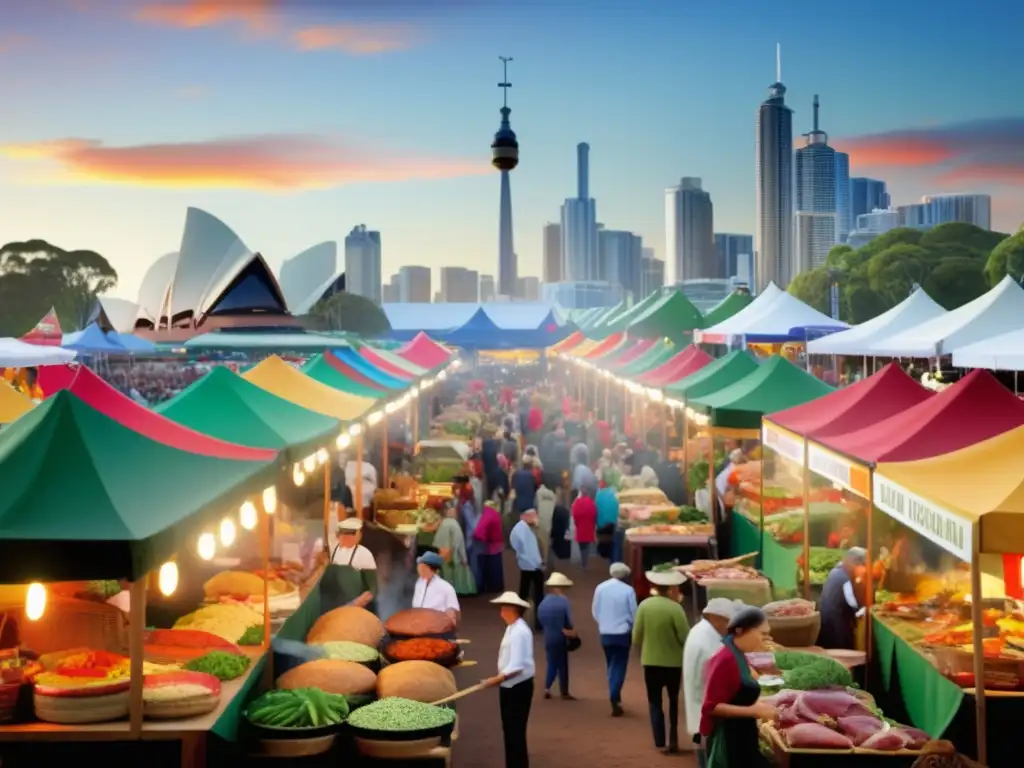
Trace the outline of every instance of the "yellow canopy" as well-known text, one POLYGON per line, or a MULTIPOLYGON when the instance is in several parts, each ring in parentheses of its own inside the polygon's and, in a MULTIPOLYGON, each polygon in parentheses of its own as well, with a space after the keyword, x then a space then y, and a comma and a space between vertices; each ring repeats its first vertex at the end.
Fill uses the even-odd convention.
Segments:
POLYGON ((243 378, 277 396, 308 409, 344 421, 355 420, 367 413, 376 404, 374 399, 348 394, 316 381, 275 355, 267 358, 244 374, 243 378))
POLYGON ((574 357, 580 357, 586 354, 595 348, 602 341, 591 339, 586 339, 580 344, 567 351, 567 354, 574 357))
POLYGON ((1024 427, 1020 427, 960 450, 927 459, 878 464, 875 473, 875 499, 878 506, 902 521, 901 514, 906 515, 913 529, 923 525, 936 537, 946 540, 959 537, 957 519, 964 528, 978 522, 980 529, 979 551, 985 553, 1024 554, 1024 504, 1024 466, 1020 458, 1024 453, 1024 427), (893 483, 903 488, 887 487, 893 483))
POLYGON ((7 424, 14 421, 33 407, 33 402, 26 396, 12 387, 5 381, 0 380, 0 424, 7 424))

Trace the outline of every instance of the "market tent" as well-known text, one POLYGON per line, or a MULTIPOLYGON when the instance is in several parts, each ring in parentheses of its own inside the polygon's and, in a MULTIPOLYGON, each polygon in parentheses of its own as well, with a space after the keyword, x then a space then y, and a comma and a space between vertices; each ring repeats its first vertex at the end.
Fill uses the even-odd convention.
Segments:
POLYGON ((560 326, 566 324, 567 319, 559 308, 549 302, 513 301, 515 302, 490 302, 481 306, 491 320, 500 328, 504 330, 537 330, 551 325, 560 326))
POLYGON ((152 440, 116 422, 65 391, 52 396, 0 433, 0 555, 0 583, 94 579, 140 579, 186 546, 192 546, 204 523, 220 519, 247 498, 274 484, 278 472, 275 462, 214 458, 179 450, 152 440))
POLYGON ((127 333, 108 332, 107 337, 127 350, 130 354, 143 355, 147 355, 154 354, 157 350, 156 345, 149 341, 133 334, 127 333))
POLYGON ((68 391, 92 408, 109 418, 149 439, 179 450, 211 457, 249 461, 273 461, 278 451, 244 446, 224 441, 184 426, 136 402, 113 387, 88 368, 81 365, 69 366, 48 366, 39 372, 39 385, 48 398, 61 391, 68 391))
POLYGON ((346 393, 376 400, 384 394, 382 390, 369 385, 358 382, 346 376, 325 359, 328 352, 311 358, 300 370, 305 375, 321 383, 346 393))
POLYGON ((625 334, 615 334, 607 338, 616 340, 615 344, 607 348, 602 354, 590 357, 589 362, 596 366, 603 368, 608 368, 625 355, 629 353, 634 349, 636 344, 644 344, 644 349, 648 349, 650 345, 645 343, 645 340, 638 341, 631 339, 625 334))
POLYGON ((66 349, 70 349, 85 355, 103 354, 116 355, 125 355, 130 354, 129 350, 113 338, 107 336, 97 324, 92 323, 83 330, 64 335, 62 345, 66 349))
POLYGON ((583 355, 583 358, 592 362, 603 356, 618 347, 625 339, 625 334, 621 333, 615 333, 603 339, 583 355))
POLYGON ((6 381, 0 380, 0 426, 14 421, 22 415, 32 409, 33 403, 31 399, 11 386, 6 381))
POLYGON ((1008 274, 994 287, 986 293, 972 301, 922 324, 891 337, 879 340, 872 346, 872 353, 881 356, 929 358, 952 354, 961 347, 1019 329, 1024 312, 1024 289, 1008 274))
POLYGON ((76 352, 58 347, 29 344, 13 338, 0 338, 0 368, 14 368, 43 366, 68 363, 76 358, 76 352))
POLYGON ((745 350, 735 350, 721 358, 717 359, 681 380, 666 386, 665 391, 668 396, 683 400, 702 397, 730 386, 758 368, 758 364, 751 353, 745 350))
POLYGON ((866 464, 891 461, 910 461, 947 453, 992 437, 1024 424, 1024 403, 986 371, 976 370, 946 389, 887 419, 854 431, 818 439, 822 445, 866 464))
POLYGON ((553 345, 549 350, 552 354, 558 355, 566 353, 571 349, 575 348, 582 344, 585 340, 583 332, 578 329, 561 341, 553 345))
POLYGON ((687 405, 695 410, 709 415, 711 426, 728 428, 760 430, 763 415, 818 399, 835 390, 830 386, 778 355, 773 355, 745 377, 722 390, 697 398, 688 398, 687 405))
POLYGON ((588 331, 599 324, 603 320, 612 316, 623 310, 624 304, 622 302, 612 307, 600 307, 589 310, 585 318, 577 322, 578 327, 590 338, 588 331))
MULTIPOLYGON (((1024 427, 1018 427, 975 444, 947 453, 914 461, 878 463, 875 474, 876 502, 899 513, 899 507, 891 502, 910 493, 939 508, 963 519, 967 526, 943 526, 943 533, 966 528, 963 542, 957 537, 942 536, 944 548, 951 550, 962 549, 961 556, 968 560, 971 555, 969 524, 981 521, 980 551, 984 553, 1020 554, 1024 549, 1024 492, 1024 478, 1020 458, 1024 450, 1024 427)), ((910 515, 901 515, 899 519, 934 540, 938 527, 923 527, 910 515)), ((950 515, 933 515, 937 522, 944 522, 950 515)))
POLYGON ((808 354, 824 354, 866 356, 874 355, 873 345, 888 338, 913 329, 936 318, 946 314, 946 310, 929 296, 922 288, 918 288, 905 300, 878 316, 866 322, 848 329, 808 342, 807 347, 808 354))
POLYGON ((244 374, 244 379, 282 398, 308 409, 346 422, 360 418, 375 405, 373 399, 344 393, 312 379, 301 372, 279 357, 275 355, 267 358, 244 374))
POLYGON ((350 367, 358 371, 368 378, 390 390, 398 390, 403 391, 409 388, 410 383, 407 379, 395 377, 375 367, 365 360, 354 350, 350 347, 333 349, 333 354, 340 360, 344 362, 350 367))
POLYGON ((665 294, 639 314, 635 314, 630 320, 627 327, 628 333, 632 336, 642 338, 668 338, 677 342, 688 341, 694 329, 701 328, 704 324, 703 315, 681 291, 675 290, 665 294))
POLYGON ((770 282, 748 305, 732 315, 714 325, 710 325, 705 320, 705 328, 694 332, 694 341, 700 343, 729 343, 734 335, 742 334, 744 330, 768 313, 771 305, 784 293, 774 282, 770 282))
POLYGON ((360 357, 368 364, 379 370, 400 380, 410 382, 423 375, 422 369, 418 369, 422 372, 418 374, 410 370, 403 365, 398 364, 369 348, 364 346, 357 350, 360 357))
POLYGON ((392 330, 389 336, 399 339, 407 335, 411 340, 422 332, 426 332, 435 338, 446 331, 460 327, 468 321, 480 306, 470 303, 435 303, 399 302, 397 303, 382 303, 381 308, 387 318, 392 330))
POLYGON ((595 361, 595 364, 603 368, 615 368, 627 365, 640 358, 655 346, 657 339, 644 339, 638 340, 628 339, 616 349, 611 351, 606 355, 595 361))
POLYGON ((364 386, 375 392, 377 397, 388 391, 388 387, 375 381, 341 360, 332 351, 325 351, 322 356, 323 360, 349 380, 364 386))
POLYGON ((468 322, 458 329, 443 333, 441 337, 446 344, 470 350, 535 349, 544 349, 570 335, 574 329, 572 326, 563 326, 553 322, 530 328, 515 327, 511 328, 500 327, 482 307, 468 322))
POLYGON ((398 355, 413 363, 429 370, 440 366, 450 359, 452 355, 450 351, 429 337, 426 333, 420 332, 410 341, 397 350, 398 355))
POLYGON ((1024 370, 1024 330, 1016 330, 960 347, 953 352, 952 359, 953 366, 965 368, 986 368, 992 370, 1019 371, 1024 370))
POLYGON ((636 382, 652 388, 660 388, 680 380, 699 370, 714 361, 712 357, 694 345, 689 345, 681 352, 675 355, 666 362, 636 377, 636 382))
POLYGON ((247 381, 226 367, 216 365, 211 371, 171 399, 161 404, 155 409, 157 413, 179 424, 215 437, 238 444, 287 452, 289 461, 297 461, 329 443, 339 432, 341 426, 338 420, 299 406, 247 381))
POLYGON ((701 342, 730 343, 733 338, 742 337, 745 343, 758 342, 780 342, 806 339, 808 329, 813 328, 816 333, 830 333, 849 328, 847 324, 831 318, 806 304, 790 294, 780 291, 772 302, 763 306, 763 312, 752 313, 745 318, 740 318, 756 306, 756 302, 749 305, 746 310, 700 334, 701 342))
POLYGON ((19 340, 33 345, 57 347, 61 346, 63 335, 56 309, 52 307, 30 331, 23 335, 19 340))
POLYGON ((659 366, 673 357, 678 352, 678 347, 669 342, 655 341, 654 345, 641 355, 627 364, 620 364, 616 363, 611 366, 612 371, 621 378, 632 380, 637 376, 659 366))
MULTIPOLYGON (((614 306, 608 309, 604 314, 597 317, 583 329, 587 336, 591 338, 601 339, 606 337, 611 333, 619 332, 624 329, 614 327, 615 321, 632 309, 625 301, 621 301, 614 306)), ((649 297, 639 304, 646 306, 651 297, 649 297)))
POLYGON ((181 346, 190 351, 236 351, 240 352, 271 351, 317 352, 348 343, 342 337, 325 334, 293 332, 271 332, 255 333, 226 330, 207 333, 188 339, 181 346))
POLYGON ((604 334, 622 331, 626 330, 634 320, 644 314, 651 308, 660 304, 665 297, 659 292, 654 292, 641 301, 629 307, 625 307, 613 315, 607 316, 600 324, 592 329, 604 334))
POLYGON ((383 365, 385 363, 401 372, 408 377, 415 379, 428 375, 429 370, 405 359, 391 351, 367 345, 363 345, 358 348, 360 355, 372 365, 384 370, 383 365))
POLYGON ((751 304, 755 299, 747 292, 736 292, 730 294, 720 303, 712 309, 704 316, 703 327, 710 328, 734 316, 751 304))
POLYGON ((932 397, 935 393, 922 386, 893 361, 871 376, 810 402, 769 415, 765 419, 798 435, 814 439, 843 434, 876 424, 917 405, 932 397))

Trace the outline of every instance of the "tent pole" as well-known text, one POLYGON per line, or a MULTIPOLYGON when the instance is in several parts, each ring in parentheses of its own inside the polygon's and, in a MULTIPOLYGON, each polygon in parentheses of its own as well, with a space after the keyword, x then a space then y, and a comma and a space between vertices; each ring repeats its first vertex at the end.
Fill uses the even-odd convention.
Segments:
POLYGON ((323 489, 324 493, 323 506, 323 514, 324 540, 325 544, 329 544, 330 530, 331 504, 331 462, 330 460, 324 464, 324 480, 323 489))
POLYGON ((809 457, 809 443, 805 436, 803 441, 802 482, 802 490, 804 514, 803 537, 803 556, 802 573, 804 585, 804 599, 810 600, 811 592, 809 559, 810 555, 810 480, 809 457))
POLYGON ((388 417, 386 409, 381 422, 383 443, 382 454, 381 489, 386 489, 390 487, 389 478, 389 440, 388 417))
MULTIPOLYGON (((875 589, 873 572, 874 520, 874 504, 873 473, 869 471, 869 481, 867 491, 867 496, 866 553, 865 598, 865 651, 869 661, 873 656, 873 617, 872 613, 875 589)), ((865 687, 867 687, 871 667, 869 663, 865 667, 865 687)))
POLYGON ((144 638, 146 623, 146 576, 142 575, 129 584, 129 625, 128 629, 129 639, 130 675, 129 706, 130 731, 133 738, 140 738, 143 725, 144 638))
POLYGON ((983 608, 981 571, 980 567, 981 533, 980 523, 973 524, 972 537, 971 587, 972 601, 971 609, 973 630, 973 669, 975 681, 975 706, 977 757, 979 764, 987 766, 987 714, 985 684, 985 665, 983 643, 983 608))
POLYGON ((356 445, 356 471, 354 500, 356 509, 356 516, 361 520, 365 519, 364 510, 363 488, 362 477, 362 467, 364 455, 364 440, 362 429, 357 436, 356 445))

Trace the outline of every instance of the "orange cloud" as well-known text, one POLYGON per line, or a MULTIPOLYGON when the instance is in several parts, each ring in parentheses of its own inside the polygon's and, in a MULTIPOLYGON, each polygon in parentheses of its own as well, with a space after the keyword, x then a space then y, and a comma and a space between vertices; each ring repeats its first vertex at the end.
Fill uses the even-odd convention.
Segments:
POLYGON ((900 167, 904 168, 928 166, 947 161, 953 157, 954 153, 940 141, 899 137, 869 137, 838 142, 838 148, 849 153, 853 164, 870 167, 900 167))
POLYGON ((356 55, 369 55, 407 49, 417 41, 417 35, 413 29, 407 25, 340 24, 310 27, 296 31, 291 38, 295 47, 302 51, 317 51, 333 49, 356 55))
POLYGON ((21 35, 7 35, 5 36, 0 36, 0 55, 6 54, 19 51, 25 48, 31 42, 28 37, 21 35))
POLYGON ((491 172, 488 164, 477 161, 414 157, 358 147, 320 136, 288 134, 229 138, 200 142, 156 144, 129 146, 106 146, 101 141, 73 138, 34 143, 0 146, 0 155, 19 160, 46 160, 57 164, 63 181, 181 188, 189 187, 248 189, 279 192, 331 188, 353 183, 449 178, 491 172))
POLYGON ((180 0, 176 2, 154 2, 145 4, 135 12, 135 17, 143 22, 186 29, 206 27, 226 23, 242 23, 252 31, 266 32, 273 24, 277 3, 273 0, 180 0))
POLYGON ((959 184, 985 182, 1003 185, 1017 185, 1024 184, 1024 165, 1016 164, 971 163, 955 167, 940 175, 939 180, 944 184, 955 185, 959 184))

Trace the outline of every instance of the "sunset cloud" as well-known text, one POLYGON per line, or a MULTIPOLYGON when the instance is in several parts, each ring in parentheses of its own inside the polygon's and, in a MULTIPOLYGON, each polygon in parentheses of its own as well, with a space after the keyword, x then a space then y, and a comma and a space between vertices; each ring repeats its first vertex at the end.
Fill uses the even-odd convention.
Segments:
POLYGON ((0 155, 17 160, 55 162, 63 182, 101 183, 172 188, 227 188, 283 192, 330 188, 356 183, 449 178, 491 172, 488 163, 468 160, 418 157, 360 146, 324 136, 286 134, 227 138, 201 142, 155 144, 128 146, 108 146, 97 140, 69 138, 51 141, 0 146, 0 155))
POLYGON ((933 171, 940 183, 1015 184, 1024 182, 1024 118, 1003 118, 896 131, 837 140, 836 147, 851 154, 851 165, 861 168, 885 170, 893 169, 933 171))
POLYGON ((185 29, 202 28, 227 23, 241 23, 252 31, 266 32, 270 30, 275 20, 275 14, 280 4, 274 0, 174 0, 146 3, 136 10, 135 17, 142 22, 185 29))
POLYGON ((21 35, 0 35, 0 55, 21 51, 29 45, 30 41, 28 37, 21 35))
POLYGON ((291 39, 296 48, 303 51, 340 50, 353 55, 371 55, 406 49, 418 42, 418 34, 408 25, 362 25, 340 24, 309 27, 293 33, 291 39))

